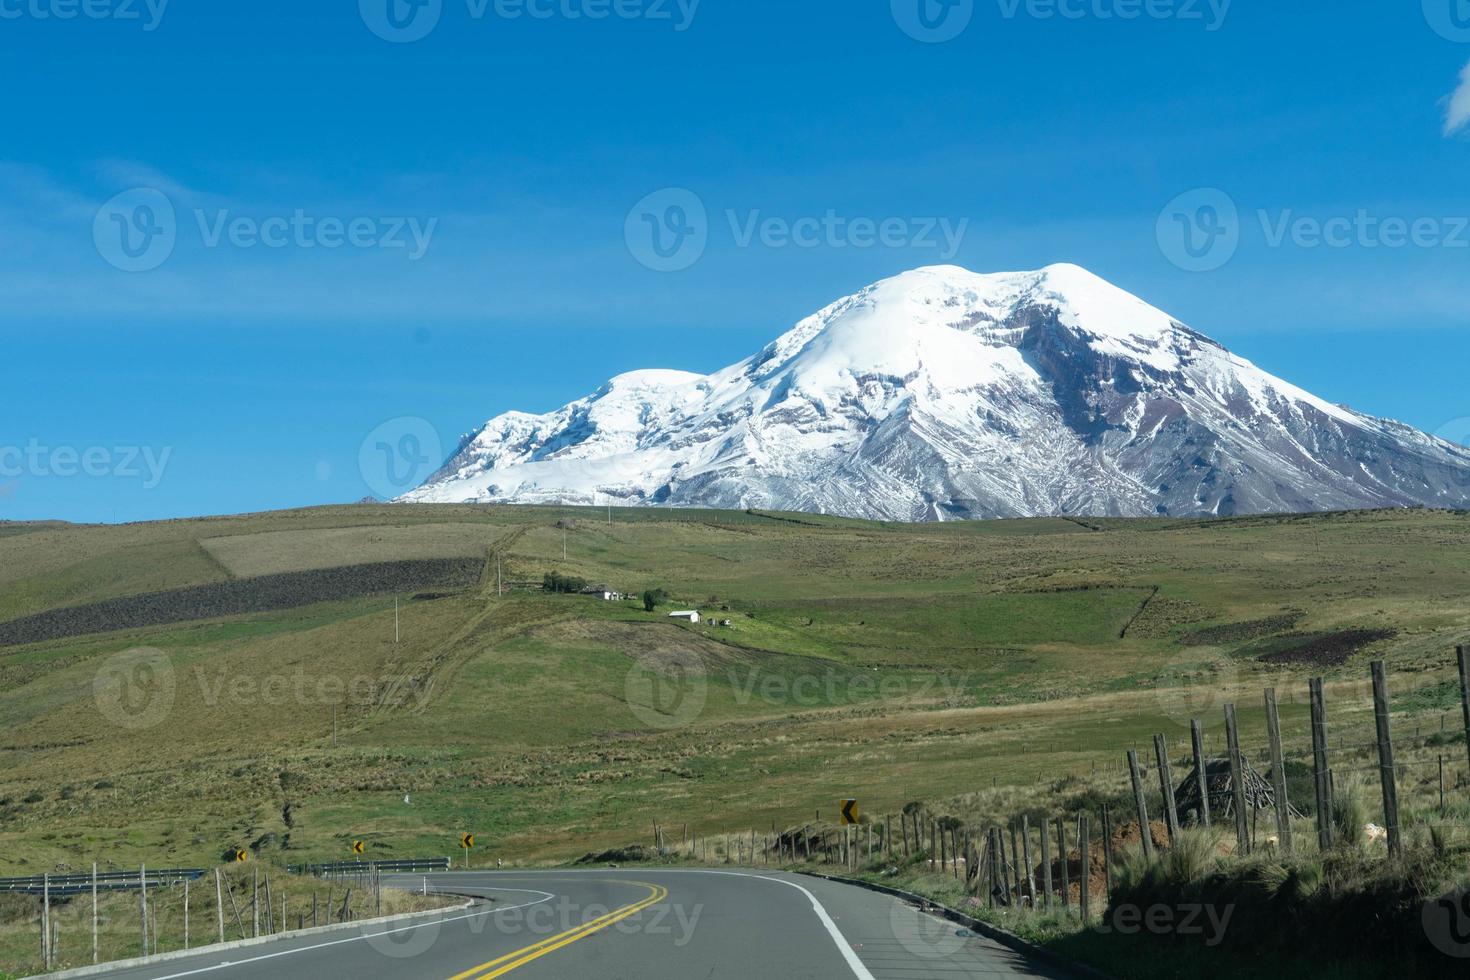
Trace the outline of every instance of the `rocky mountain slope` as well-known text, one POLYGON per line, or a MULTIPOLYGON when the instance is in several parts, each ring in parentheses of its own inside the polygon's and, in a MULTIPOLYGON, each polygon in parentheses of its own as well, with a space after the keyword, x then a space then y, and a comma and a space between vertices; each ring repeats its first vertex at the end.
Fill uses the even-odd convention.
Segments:
POLYGON ((1148 304, 1074 265, 1057 265, 1033 272, 982 275, 951 266, 920 268, 873 285, 816 313, 748 359, 710 375, 656 369, 619 375, 593 394, 546 415, 507 412, 468 436, 445 466, 403 500, 774 508, 896 520, 929 520, 1057 515, 1218 515, 1415 505, 1462 507, 1470 501, 1470 451, 1404 425, 1335 406, 1260 369, 1148 304))

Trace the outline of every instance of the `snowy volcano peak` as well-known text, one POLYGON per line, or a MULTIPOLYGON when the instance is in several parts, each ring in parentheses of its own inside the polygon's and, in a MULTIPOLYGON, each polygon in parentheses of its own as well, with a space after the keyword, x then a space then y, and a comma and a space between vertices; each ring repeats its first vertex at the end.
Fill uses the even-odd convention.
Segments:
POLYGON ((922 366, 943 371, 954 383, 984 378, 983 366, 973 362, 981 347, 1019 346, 1025 338, 1021 314, 1028 309, 1050 309, 1061 323, 1093 337, 1101 350, 1148 358, 1160 369, 1174 370, 1178 361, 1157 348, 1178 325, 1166 314, 1078 266, 1060 263, 1032 272, 977 274, 953 265, 922 267, 881 281, 835 303, 806 320, 768 347, 758 361, 767 373, 797 360, 802 374, 830 378, 835 373, 909 375, 922 366))
POLYGON ((801 321, 751 358, 707 376, 667 369, 619 374, 593 394, 543 416, 508 412, 469 436, 443 469, 404 500, 650 504, 804 510, 903 520, 1053 514, 1200 514, 1428 504, 1463 506, 1470 498, 1470 452, 1402 426, 1344 410, 1268 374, 1157 309, 1076 265, 1060 264, 1029 272, 979 274, 954 266, 922 267, 875 283, 801 321))

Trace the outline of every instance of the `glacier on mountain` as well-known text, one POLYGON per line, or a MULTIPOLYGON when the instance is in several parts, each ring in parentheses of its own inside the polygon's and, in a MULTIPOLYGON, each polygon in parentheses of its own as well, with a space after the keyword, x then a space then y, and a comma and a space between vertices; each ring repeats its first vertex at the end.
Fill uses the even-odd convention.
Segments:
POLYGON ((764 508, 907 521, 1059 515, 1084 516, 1209 515, 1405 506, 1465 507, 1470 500, 1470 451, 1402 424, 1338 407, 1265 372, 1168 315, 1075 265, 1055 265, 1033 272, 978 274, 953 266, 924 267, 877 283, 808 317, 754 356, 710 375, 651 369, 616 376, 594 393, 546 415, 506 412, 466 437, 450 460, 404 501, 764 508))

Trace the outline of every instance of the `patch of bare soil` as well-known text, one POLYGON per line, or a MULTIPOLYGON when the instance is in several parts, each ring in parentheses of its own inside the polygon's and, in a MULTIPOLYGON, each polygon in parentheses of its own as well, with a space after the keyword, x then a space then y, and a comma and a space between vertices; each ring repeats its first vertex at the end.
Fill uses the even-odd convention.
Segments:
POLYGON ((1220 625, 1199 630, 1183 635, 1179 641, 1186 646, 1218 646, 1258 639, 1295 628, 1305 614, 1298 612, 1290 612, 1261 619, 1220 625))
POLYGON ((1258 660, 1268 663, 1329 667, 1342 665, 1358 652, 1370 645, 1397 637, 1397 631, 1392 629, 1357 629, 1317 635, 1302 638, 1302 642, 1260 656, 1258 660))
POLYGON ((72 637, 300 607, 316 603, 415 591, 428 587, 467 587, 479 581, 484 568, 484 559, 431 559, 349 566, 244 579, 121 598, 48 611, 0 624, 0 647, 52 641, 72 637))

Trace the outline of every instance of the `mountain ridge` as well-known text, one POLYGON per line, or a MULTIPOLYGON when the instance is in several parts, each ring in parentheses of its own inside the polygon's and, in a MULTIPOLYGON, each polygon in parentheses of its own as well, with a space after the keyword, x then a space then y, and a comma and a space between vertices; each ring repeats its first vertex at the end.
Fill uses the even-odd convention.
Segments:
POLYGON ((1409 506, 1463 506, 1470 501, 1470 451, 1403 425, 1336 406, 1257 367, 1184 323, 1078 266, 1060 263, 1030 272, 979 274, 954 266, 928 266, 879 281, 805 318, 752 356, 709 375, 655 368, 619 374, 590 395, 542 416, 508 411, 468 435, 443 467, 401 501, 756 507, 899 520, 1040 516, 1188 516, 1409 506))

